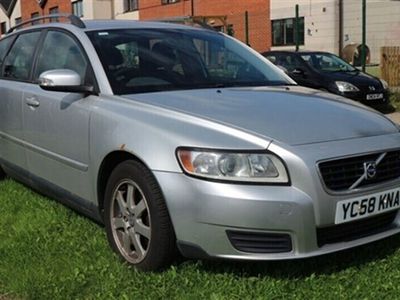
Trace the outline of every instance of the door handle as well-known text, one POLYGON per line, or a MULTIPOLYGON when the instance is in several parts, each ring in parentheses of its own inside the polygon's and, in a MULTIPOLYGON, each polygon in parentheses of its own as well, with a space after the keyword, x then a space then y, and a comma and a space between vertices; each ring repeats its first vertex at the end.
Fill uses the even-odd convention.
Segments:
POLYGON ((27 105, 33 108, 35 108, 39 107, 40 103, 37 99, 36 97, 27 97, 25 100, 27 105))

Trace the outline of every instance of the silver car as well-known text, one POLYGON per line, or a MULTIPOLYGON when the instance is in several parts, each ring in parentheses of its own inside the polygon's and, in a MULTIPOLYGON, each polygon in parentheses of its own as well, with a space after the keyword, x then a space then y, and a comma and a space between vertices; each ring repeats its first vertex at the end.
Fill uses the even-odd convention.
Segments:
POLYGON ((122 259, 142 270, 153 270, 168 266, 178 252, 187 257, 257 260, 272 260, 310 257, 349 248, 384 238, 399 232, 400 135, 398 127, 383 115, 339 97, 297 86, 293 81, 259 54, 231 37, 210 30, 163 23, 124 21, 83 21, 69 15, 70 23, 22 24, 0 41, 0 177, 7 175, 49 195, 104 224, 110 244, 122 259))

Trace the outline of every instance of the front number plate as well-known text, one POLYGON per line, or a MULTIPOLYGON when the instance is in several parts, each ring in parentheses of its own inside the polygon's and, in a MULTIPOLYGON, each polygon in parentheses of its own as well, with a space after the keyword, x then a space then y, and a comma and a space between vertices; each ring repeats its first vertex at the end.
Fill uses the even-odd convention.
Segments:
POLYGON ((366 96, 366 100, 372 100, 383 99, 383 94, 381 93, 377 93, 379 94, 367 94, 366 96))
POLYGON ((339 201, 336 206, 335 224, 343 223, 363 218, 381 213, 387 211, 399 208, 400 206, 400 188, 390 190, 361 197, 339 201))

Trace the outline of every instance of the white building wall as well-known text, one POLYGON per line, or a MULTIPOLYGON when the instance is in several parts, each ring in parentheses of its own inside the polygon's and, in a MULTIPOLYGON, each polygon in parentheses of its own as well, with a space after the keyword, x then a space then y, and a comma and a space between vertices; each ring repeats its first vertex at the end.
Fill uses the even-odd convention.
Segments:
MULTIPOLYGON (((337 0, 271 0, 271 20, 290 18, 295 17, 295 5, 299 3, 299 13, 300 17, 304 17, 305 27, 304 39, 305 37, 304 46, 299 47, 302 49, 328 51, 331 52, 338 53, 339 37, 339 8, 337 0)), ((294 46, 284 46, 280 47, 271 47, 275 50, 280 49, 294 49, 294 46)))
MULTIPOLYGON (((124 12, 123 0, 83 0, 83 15, 84 13, 83 19, 122 19, 139 20, 139 11, 129 12, 124 12)), ((75 0, 71 0, 72 3, 75 0)))
MULTIPOLYGON (((400 1, 380 0, 367 0, 367 20, 366 43, 370 49, 371 59, 371 63, 380 63, 380 48, 383 46, 400 46, 400 1)), ((362 40, 362 8, 361 1, 357 0, 344 0, 344 46, 352 43, 361 44, 362 40)))
MULTIPOLYGON (((300 49, 328 51, 339 54, 339 0, 271 0, 271 20, 294 17, 295 15, 295 5, 299 3, 300 9, 300 16, 304 16, 305 20, 305 45, 300 49)), ((367 45, 370 49, 371 53, 371 63, 379 63, 380 59, 380 48, 383 46, 400 46, 400 1, 392 0, 367 0, 367 45)), ((362 40, 362 0, 343 0, 343 47, 349 44, 361 44, 362 40)), ((294 46, 286 46, 284 47, 272 47, 272 49, 294 49, 294 46)))
POLYGON ((124 9, 123 0, 114 0, 114 7, 115 19, 130 20, 139 20, 139 11, 125 12, 124 13, 124 9))

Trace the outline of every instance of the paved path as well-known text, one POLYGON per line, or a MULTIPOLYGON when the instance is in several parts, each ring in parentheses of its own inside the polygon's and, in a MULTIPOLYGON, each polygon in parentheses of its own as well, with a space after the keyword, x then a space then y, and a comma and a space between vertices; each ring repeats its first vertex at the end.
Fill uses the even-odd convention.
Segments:
POLYGON ((386 114, 387 118, 388 117, 395 122, 399 124, 400 124, 400 112, 393 112, 395 113, 386 114))

